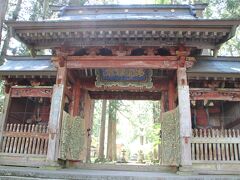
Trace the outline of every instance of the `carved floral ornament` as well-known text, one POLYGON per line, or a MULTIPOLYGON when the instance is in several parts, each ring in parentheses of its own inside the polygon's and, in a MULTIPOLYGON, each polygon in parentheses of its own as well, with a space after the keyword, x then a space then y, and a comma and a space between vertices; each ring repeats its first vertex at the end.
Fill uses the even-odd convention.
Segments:
POLYGON ((49 88, 43 87, 39 88, 25 87, 15 87, 11 88, 11 97, 48 97, 50 98, 52 96, 53 90, 50 86, 49 88))
POLYGON ((207 99, 212 100, 219 100, 236 101, 240 101, 240 91, 235 91, 231 89, 219 90, 212 90, 200 89, 196 89, 192 88, 191 90, 190 88, 190 96, 191 100, 203 100, 207 99))

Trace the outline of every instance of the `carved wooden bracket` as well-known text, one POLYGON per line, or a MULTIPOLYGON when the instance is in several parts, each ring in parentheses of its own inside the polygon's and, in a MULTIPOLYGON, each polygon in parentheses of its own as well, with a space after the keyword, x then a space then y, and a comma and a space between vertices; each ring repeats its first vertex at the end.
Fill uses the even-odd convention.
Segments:
POLYGON ((186 61, 185 62, 186 68, 190 68, 196 63, 196 59, 193 57, 186 57, 186 61))
POLYGON ((215 90, 208 88, 191 88, 190 91, 190 99, 193 100, 215 100, 232 101, 240 101, 240 89, 234 89, 224 88, 226 89, 220 88, 215 90))
POLYGON ((51 58, 52 61, 57 68, 60 67, 64 67, 66 64, 67 57, 66 54, 65 55, 59 56, 55 56, 51 58))
POLYGON ((11 89, 10 96, 13 97, 46 97, 50 98, 52 95, 53 91, 52 87, 36 87, 38 88, 34 87, 12 87, 11 89))

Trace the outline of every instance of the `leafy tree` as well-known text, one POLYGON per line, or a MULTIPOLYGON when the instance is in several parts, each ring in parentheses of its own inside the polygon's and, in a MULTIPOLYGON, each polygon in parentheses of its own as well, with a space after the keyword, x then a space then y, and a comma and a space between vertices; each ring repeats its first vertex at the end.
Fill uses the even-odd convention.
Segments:
POLYGON ((5 16, 7 9, 8 4, 8 0, 0 0, 0 5, 1 3, 0 10, 0 44, 1 46, 2 31, 3 24, 5 17, 5 16))
POLYGON ((104 146, 105 134, 105 130, 106 116, 107 104, 107 100, 102 100, 102 105, 101 120, 101 128, 100 133, 99 148, 99 154, 98 158, 101 160, 102 159, 104 159, 104 146))
POLYGON ((120 102, 116 100, 110 100, 109 103, 108 113, 109 117, 108 122, 108 130, 107 153, 107 160, 108 158, 111 162, 112 160, 115 161, 116 159, 116 135, 117 115, 117 111, 118 111, 120 106, 120 102))
POLYGON ((173 0, 155 0, 155 4, 172 4, 173 2, 173 0))
POLYGON ((89 1, 87 0, 70 0, 68 5, 71 6, 79 6, 83 5, 87 2, 89 1))
MULTIPOLYGON (((204 2, 208 3, 209 4, 204 14, 204 17, 212 19, 220 19, 218 18, 225 19, 239 19, 240 15, 240 1, 232 0, 205 0, 204 2)), ((236 35, 222 46, 219 51, 219 55, 239 56, 240 54, 240 30, 239 27, 236 31, 236 35)))
MULTIPOLYGON (((5 56, 6 56, 8 48, 9 48, 10 38, 10 29, 7 29, 6 37, 5 38, 3 43, 3 47, 2 48, 0 57, 1 63, 2 65, 5 56)), ((22 5, 22 0, 18 0, 14 10, 12 13, 11 18, 12 21, 16 21, 18 19, 19 15, 22 5)))

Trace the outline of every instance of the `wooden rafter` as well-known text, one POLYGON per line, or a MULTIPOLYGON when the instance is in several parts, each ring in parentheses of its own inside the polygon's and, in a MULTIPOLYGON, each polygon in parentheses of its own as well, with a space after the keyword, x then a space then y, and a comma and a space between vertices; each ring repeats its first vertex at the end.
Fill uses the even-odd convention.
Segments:
POLYGON ((98 46, 115 45, 121 43, 131 45, 140 45, 138 44, 149 46, 176 45, 183 43, 187 46, 197 47, 202 49, 207 48, 215 49, 215 47, 226 41, 233 36, 236 28, 240 21, 228 20, 200 20, 192 19, 190 20, 141 20, 129 21, 125 20, 121 21, 108 20, 96 21, 87 21, 43 22, 7 22, 8 26, 11 27, 13 34, 19 39, 30 46, 33 44, 35 48, 54 48, 59 47, 64 43, 71 44, 71 46, 98 46))

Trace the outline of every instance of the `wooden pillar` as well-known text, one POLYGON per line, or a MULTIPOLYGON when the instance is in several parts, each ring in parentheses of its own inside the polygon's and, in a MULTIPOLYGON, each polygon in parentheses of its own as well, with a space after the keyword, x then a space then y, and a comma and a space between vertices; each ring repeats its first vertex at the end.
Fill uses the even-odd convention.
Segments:
MULTIPOLYGON (((10 93, 6 94, 5 93, 5 97, 4 101, 2 114, 0 124, 0 148, 2 147, 2 138, 3 138, 2 136, 4 129, 7 118, 7 116, 10 106, 10 99, 11 101, 10 93)), ((0 149, 0 151, 1 153, 2 149, 0 149)))
POLYGON ((80 82, 78 79, 75 84, 73 86, 73 96, 71 104, 71 109, 70 114, 73 116, 79 116, 79 108, 80 104, 81 88, 80 82))
POLYGON ((161 94, 161 110, 163 113, 169 111, 169 106, 168 95, 168 91, 162 91, 161 94))
POLYGON ((169 110, 173 110, 175 107, 175 86, 174 81, 171 77, 171 79, 169 79, 168 90, 168 104, 169 110))
POLYGON ((187 81, 186 68, 182 67, 179 67, 177 71, 177 75, 178 95, 179 110, 180 126, 180 166, 185 167, 190 166, 192 165, 191 156, 191 130, 192 132, 191 125, 191 119, 190 106, 189 87, 187 81))
POLYGON ((66 67, 59 67, 58 70, 56 85, 55 86, 54 84, 53 91, 51 102, 51 107, 49 121, 49 139, 47 156, 47 160, 51 162, 56 162, 58 158, 59 152, 59 146, 61 122, 62 116, 65 100, 65 90, 66 78, 66 74, 67 70, 66 67))

